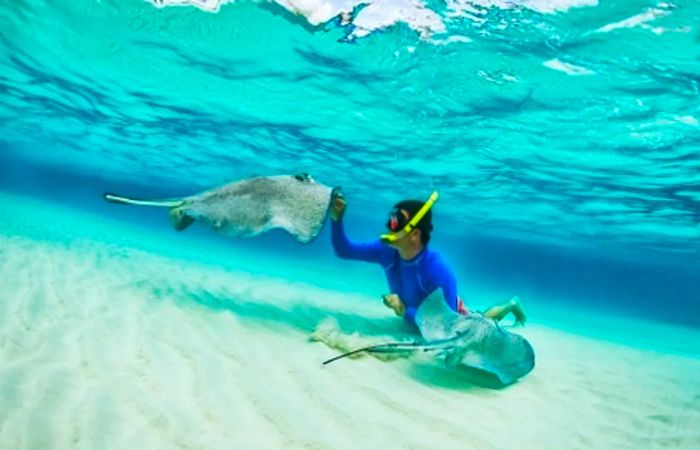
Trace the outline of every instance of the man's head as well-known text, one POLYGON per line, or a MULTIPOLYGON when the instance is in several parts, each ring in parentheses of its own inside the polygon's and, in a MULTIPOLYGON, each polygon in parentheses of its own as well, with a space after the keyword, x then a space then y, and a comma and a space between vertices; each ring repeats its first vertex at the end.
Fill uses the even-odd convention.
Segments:
POLYGON ((390 232, 382 236, 381 239, 388 244, 398 248, 407 245, 420 245, 424 246, 428 244, 430 240, 430 235, 433 228, 432 223, 432 213, 431 209, 432 205, 437 199, 437 192, 434 192, 426 203, 418 200, 405 200, 400 202, 395 205, 390 214, 386 225, 390 232))

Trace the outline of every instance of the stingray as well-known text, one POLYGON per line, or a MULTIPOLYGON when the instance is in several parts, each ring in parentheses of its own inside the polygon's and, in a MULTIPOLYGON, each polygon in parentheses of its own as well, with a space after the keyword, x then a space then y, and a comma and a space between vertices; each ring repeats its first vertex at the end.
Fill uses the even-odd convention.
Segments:
POLYGON ((458 314, 446 307, 441 291, 437 290, 423 302, 416 316, 416 322, 424 340, 420 342, 394 342, 364 347, 335 357, 325 361, 324 365, 345 357, 364 352, 377 353, 405 353, 426 352, 444 360, 446 367, 450 369, 464 369, 468 373, 495 377, 499 386, 509 385, 530 372, 535 366, 535 356, 533 348, 525 338, 517 334, 505 330, 493 320, 476 313, 465 316, 458 314))
POLYGON ((285 230, 301 243, 309 243, 320 233, 326 218, 332 198, 338 193, 340 188, 332 188, 317 182, 308 174, 298 174, 251 178, 234 182, 184 198, 160 199, 137 199, 108 193, 103 196, 107 201, 122 204, 139 205, 169 208, 170 221, 176 230, 182 231, 196 221, 203 222, 218 232, 237 237, 247 237, 256 236, 276 228, 285 230))

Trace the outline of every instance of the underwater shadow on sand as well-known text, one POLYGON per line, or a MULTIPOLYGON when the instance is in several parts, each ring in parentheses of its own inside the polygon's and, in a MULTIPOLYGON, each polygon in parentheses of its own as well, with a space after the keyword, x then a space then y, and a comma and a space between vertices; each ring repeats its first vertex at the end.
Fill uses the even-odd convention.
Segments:
POLYGON ((339 331, 346 332, 358 332, 369 335, 383 335, 390 334, 398 339, 404 339, 408 336, 415 337, 407 326, 389 317, 385 319, 369 319, 361 315, 351 314, 335 311, 330 308, 321 308, 307 303, 303 303, 303 299, 299 299, 299 304, 289 307, 276 306, 271 299, 269 303, 248 300, 237 303, 234 297, 216 294, 206 290, 186 292, 186 297, 182 299, 183 303, 194 303, 215 311, 228 311, 240 319, 249 320, 280 328, 292 328, 305 333, 312 333, 320 322, 329 318, 335 319, 339 326, 339 331))
POLYGON ((471 389, 483 389, 498 390, 503 389, 509 386, 502 383, 496 375, 476 368, 471 368, 463 366, 448 368, 444 364, 435 362, 431 363, 425 362, 416 362, 409 367, 408 374, 412 378, 424 384, 429 384, 443 389, 464 391, 471 389))
MULTIPOLYGON (((286 308, 272 304, 251 301, 237 302, 231 297, 203 290, 185 292, 178 302, 184 304, 193 303, 214 311, 226 311, 232 313, 239 319, 248 320, 266 324, 272 328, 283 329, 293 328, 310 336, 322 321, 331 318, 337 322, 339 331, 343 333, 358 333, 369 338, 379 336, 389 336, 398 341, 421 340, 419 333, 404 322, 393 317, 369 319, 361 315, 351 314, 336 311, 329 308, 322 308, 306 303, 301 298, 299 304, 286 308)), ((463 391, 474 389, 501 389, 505 387, 493 374, 463 367, 455 368, 447 368, 441 360, 424 356, 420 358, 409 358, 408 364, 397 364, 393 366, 420 383, 446 389, 463 391)), ((334 364, 351 364, 351 361, 339 361, 334 364)))

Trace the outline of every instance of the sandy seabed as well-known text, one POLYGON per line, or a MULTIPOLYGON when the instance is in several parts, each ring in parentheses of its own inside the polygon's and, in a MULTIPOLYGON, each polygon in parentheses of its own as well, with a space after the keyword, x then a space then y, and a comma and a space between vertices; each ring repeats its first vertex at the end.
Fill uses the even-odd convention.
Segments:
MULTIPOLYGON (((374 297, 322 288, 314 284, 205 264, 94 238, 42 239, 30 232, 32 212, 31 205, 23 217, 0 229, 0 449, 268 449, 275 448, 334 449, 377 448, 406 449, 599 449, 700 448, 700 358, 610 342, 533 321, 520 331, 530 340, 537 352, 537 366, 529 376, 502 391, 476 386, 426 357, 384 361, 367 357, 320 365, 341 348, 379 341, 408 338, 405 328, 374 297)), ((629 322, 629 330, 645 327, 644 334, 675 332, 677 340, 699 342, 698 331, 664 324, 629 322)), ((94 223, 75 211, 72 222, 94 223)), ((42 204, 41 215, 53 206, 42 204)))

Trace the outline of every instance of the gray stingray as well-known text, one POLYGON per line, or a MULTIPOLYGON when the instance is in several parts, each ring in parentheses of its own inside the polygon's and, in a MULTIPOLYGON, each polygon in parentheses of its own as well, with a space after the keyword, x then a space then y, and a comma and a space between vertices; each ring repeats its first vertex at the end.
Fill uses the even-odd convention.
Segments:
POLYGON ((440 358, 444 358, 447 368, 461 368, 496 377, 499 385, 509 385, 532 370, 535 364, 535 356, 533 348, 525 338, 517 334, 506 331, 495 322, 475 312, 465 316, 458 314, 447 308, 441 291, 437 290, 422 304, 416 316, 416 322, 423 337, 424 342, 397 342, 375 345, 355 350, 325 361, 324 364, 361 352, 392 353, 429 352, 440 358))
POLYGON ((251 178, 238 181, 194 195, 182 198, 151 200, 135 199, 108 193, 103 196, 107 201, 124 204, 152 206, 169 208, 171 222, 174 228, 180 232, 196 221, 204 222, 215 230, 232 236, 243 237, 255 236, 275 228, 283 229, 293 235, 298 242, 307 243, 313 240, 322 229, 332 199, 340 188, 331 188, 315 181, 309 174, 298 174, 251 178))

